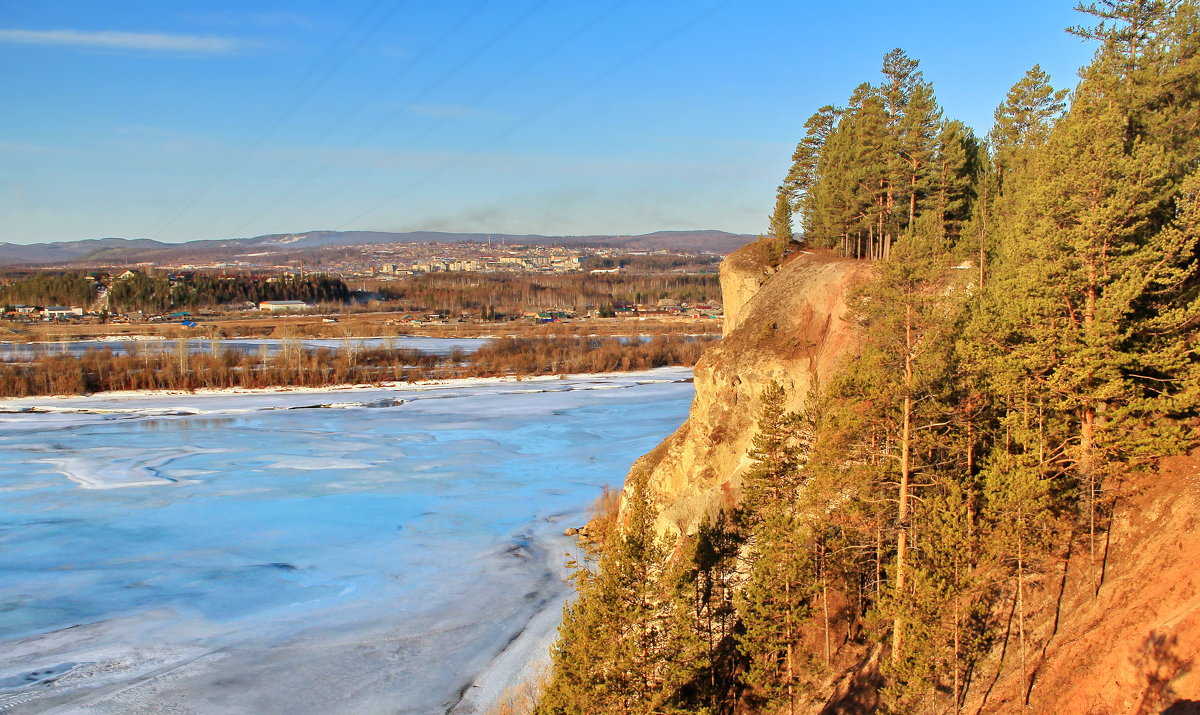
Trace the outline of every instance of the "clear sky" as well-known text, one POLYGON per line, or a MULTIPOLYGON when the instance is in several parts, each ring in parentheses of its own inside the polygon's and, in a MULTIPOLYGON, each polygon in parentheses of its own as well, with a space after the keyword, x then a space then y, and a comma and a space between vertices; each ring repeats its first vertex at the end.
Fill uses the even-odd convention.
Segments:
POLYGON ((960 118, 984 135, 1005 92, 1032 64, 1041 63, 1057 87, 1072 86, 1094 49, 1062 31, 1079 20, 1071 0, 814 2, 810 0, 170 0, 0 0, 0 241, 26 243, 112 236, 178 241, 329 229, 430 230, 557 234, 626 233, 705 228, 761 233, 805 119, 823 103, 841 104, 862 81, 876 81, 882 54, 898 46, 920 61, 948 117, 960 118))

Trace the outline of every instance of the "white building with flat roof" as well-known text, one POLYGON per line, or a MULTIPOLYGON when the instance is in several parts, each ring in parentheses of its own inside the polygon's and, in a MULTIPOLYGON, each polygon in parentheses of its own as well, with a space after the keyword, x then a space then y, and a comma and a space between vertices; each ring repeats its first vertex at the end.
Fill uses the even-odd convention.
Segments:
POLYGON ((270 312, 277 312, 300 311, 312 309, 313 306, 303 301, 295 300, 274 300, 272 301, 263 301, 258 304, 259 310, 270 312))
POLYGON ((58 318, 72 316, 82 316, 84 313, 84 309, 80 307, 54 306, 44 308, 41 312, 45 320, 52 320, 58 318))

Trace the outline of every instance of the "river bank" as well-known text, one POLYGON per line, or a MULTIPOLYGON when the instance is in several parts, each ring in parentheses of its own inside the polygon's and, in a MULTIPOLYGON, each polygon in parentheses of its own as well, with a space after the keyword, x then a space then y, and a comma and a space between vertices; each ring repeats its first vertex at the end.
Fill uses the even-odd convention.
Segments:
POLYGON ((207 352, 180 340, 173 349, 104 349, 19 356, 0 362, 0 395, 14 397, 45 395, 82 395, 114 391, 134 391, 291 387, 323 388, 351 384, 411 383, 469 377, 524 377, 643 370, 666 366, 692 367, 713 339, 707 337, 671 336, 632 339, 559 336, 542 338, 506 338, 427 352, 388 341, 377 345, 350 344, 337 351, 321 344, 306 346, 300 342, 258 346, 258 350, 215 344, 207 352))
POLYGON ((11 342, 54 342, 81 340, 164 339, 222 337, 227 339, 250 338, 375 338, 395 337, 460 338, 530 337, 559 335, 606 336, 696 334, 721 334, 720 318, 588 318, 548 323, 536 323, 528 320, 454 323, 403 323, 404 313, 365 313, 336 316, 336 322, 326 322, 329 316, 307 315, 197 316, 198 326, 190 329, 178 323, 73 323, 40 322, 25 324, 0 321, 0 340, 11 342))

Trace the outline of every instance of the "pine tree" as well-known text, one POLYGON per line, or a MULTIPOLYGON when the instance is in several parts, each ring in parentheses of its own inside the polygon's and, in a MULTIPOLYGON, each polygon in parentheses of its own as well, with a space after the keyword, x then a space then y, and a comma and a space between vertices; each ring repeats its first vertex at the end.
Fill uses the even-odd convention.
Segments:
POLYGON ((669 666, 672 672, 667 677, 668 689, 674 693, 668 702, 669 706, 692 712, 706 708, 713 713, 726 710, 731 703, 731 684, 735 682, 739 659, 736 649, 735 632, 738 622, 734 601, 735 588, 742 582, 738 567, 739 554, 744 538, 723 510, 712 520, 705 520, 694 535, 687 538, 677 556, 671 580, 674 584, 672 599, 675 609, 666 648, 671 655, 669 666))
POLYGON ((969 495, 946 474, 933 475, 927 469, 926 478, 938 480, 924 494, 914 511, 915 534, 909 568, 909 597, 906 603, 891 603, 892 608, 901 607, 906 615, 906 646, 901 658, 888 665, 890 683, 885 691, 885 701, 896 711, 943 712, 955 710, 961 705, 969 675, 975 663, 982 655, 986 635, 981 625, 987 620, 978 617, 987 612, 990 604, 986 590, 980 588, 974 566, 979 556, 978 541, 970 529, 969 495))
POLYGON ((818 667, 813 657, 799 649, 801 629, 810 612, 816 583, 815 566, 807 554, 811 537, 784 503, 772 503, 760 516, 752 532, 747 577, 737 597, 737 608, 743 629, 738 635, 739 651, 749 660, 745 681, 768 703, 786 707, 789 713, 796 712, 808 673, 818 667))
MULTIPOLYGON (((916 220, 918 202, 925 192, 927 179, 935 150, 935 141, 940 122, 941 112, 936 103, 931 85, 924 81, 922 73, 918 70, 919 62, 910 58, 898 47, 884 56, 882 72, 884 80, 879 89, 887 114, 886 128, 888 165, 887 200, 889 214, 895 214, 897 231, 910 228, 916 220)), ((884 242, 890 245, 891 236, 890 232, 884 242)), ((888 256, 889 248, 884 248, 884 256, 888 256)))
POLYGON ((809 193, 817 183, 820 159, 827 141, 843 111, 831 105, 826 105, 817 110, 805 123, 805 136, 798 144, 792 156, 792 163, 784 183, 791 204, 796 211, 801 211, 809 193))
POLYGON ((871 394, 862 396, 880 409, 880 427, 887 435, 888 457, 879 476, 881 483, 893 482, 896 490, 896 507, 892 532, 896 554, 891 572, 891 599, 900 604, 894 612, 892 639, 893 661, 899 661, 904 655, 905 602, 908 598, 909 545, 914 492, 921 453, 916 447, 927 427, 921 416, 928 415, 938 423, 933 399, 947 375, 946 354, 959 301, 948 297, 948 257, 940 243, 930 233, 917 233, 899 244, 893 259, 884 262, 879 279, 865 287, 861 295, 862 315, 866 323, 869 344, 860 363, 874 377, 871 394))
POLYGON ((648 711, 665 697, 662 688, 670 658, 664 647, 669 616, 658 577, 665 556, 654 529, 655 513, 644 475, 635 475, 627 492, 626 517, 620 529, 603 548, 596 571, 581 563, 574 577, 579 599, 565 607, 559 638, 552 651, 554 674, 539 702, 537 713, 548 714, 632 713, 648 711))
POLYGON ((1129 57, 1102 51, 1085 74, 1070 112, 1032 159, 1024 175, 1015 177, 1011 232, 1002 250, 1007 269, 1000 291, 1008 302, 1009 340, 1015 349, 1007 361, 1020 363, 1059 412, 1070 415, 1070 443, 1061 446, 1070 461, 1083 496, 1084 515, 1093 556, 1104 477, 1110 463, 1124 455, 1155 448, 1155 412, 1171 408, 1182 388, 1180 377, 1159 361, 1176 362, 1177 337, 1141 330, 1172 309, 1196 269, 1194 252, 1164 225, 1177 212, 1179 158, 1144 135, 1130 138, 1131 118, 1141 111, 1117 101, 1131 94, 1122 67, 1130 67, 1129 57), (1156 290, 1171 279, 1175 289, 1156 290))
POLYGON ((809 555, 812 535, 797 517, 797 499, 804 480, 803 468, 812 439, 812 420, 784 411, 785 391, 773 381, 764 392, 758 427, 749 455, 753 463, 744 476, 743 519, 748 524, 747 575, 737 598, 737 611, 743 628, 738 637, 739 650, 749 662, 745 680, 767 703, 782 702, 794 713, 806 673, 813 665, 797 649, 801 626, 808 615, 816 581, 814 564, 809 555))
POLYGON ((1029 660, 1030 649, 1026 621, 1027 584, 1035 558, 1050 542, 1052 526, 1053 484, 1045 476, 1036 454, 1010 454, 1001 451, 985 473, 985 493, 991 525, 987 543, 1002 567, 1015 580, 1014 591, 1021 678, 1018 701, 1027 704, 1031 676, 1029 660))
POLYGON ((748 455, 753 463, 742 476, 742 513, 750 524, 754 524, 774 504, 795 499, 799 486, 799 469, 803 459, 803 447, 799 442, 807 437, 800 417, 785 409, 786 393, 778 383, 770 382, 763 392, 756 434, 752 439, 748 455))
POLYGON ((930 174, 928 207, 945 237, 945 245, 947 249, 958 243, 964 226, 972 216, 977 195, 982 149, 972 131, 961 122, 953 120, 944 122, 937 138, 937 148, 930 174))
POLYGON ((1013 170, 1013 163, 1020 161, 1023 153, 1046 142, 1054 125, 1065 109, 1066 90, 1055 91, 1049 82, 1049 77, 1038 65, 1034 65, 1008 92, 1004 101, 994 112, 995 123, 988 136, 999 181, 1002 185, 1004 176, 1013 170))
POLYGON ((770 254, 773 263, 779 263, 786 254, 793 241, 792 216, 792 210, 786 190, 781 186, 777 191, 775 207, 770 219, 769 236, 771 243, 770 254))

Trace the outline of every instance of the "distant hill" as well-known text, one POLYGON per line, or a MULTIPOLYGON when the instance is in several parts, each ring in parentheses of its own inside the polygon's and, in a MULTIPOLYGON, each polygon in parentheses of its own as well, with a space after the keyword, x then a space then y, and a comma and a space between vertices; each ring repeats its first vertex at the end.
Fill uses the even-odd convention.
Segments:
POLYGON ((419 231, 398 233, 362 231, 345 232, 327 231, 314 231, 298 234, 279 234, 239 240, 242 246, 285 246, 289 248, 364 245, 401 242, 434 243, 480 242, 491 240, 495 243, 540 244, 545 245, 583 245, 625 247, 637 250, 651 250, 655 249, 729 252, 758 237, 713 230, 666 231, 637 235, 602 235, 560 236, 533 234, 498 234, 419 231))
POLYGON ((274 234, 250 238, 206 240, 174 244, 145 239, 108 238, 23 245, 0 242, 0 265, 62 265, 105 262, 115 263, 141 261, 165 262, 203 258, 207 260, 232 259, 251 250, 259 254, 292 253, 300 250, 396 243, 451 243, 491 241, 495 244, 532 244, 570 246, 602 246, 635 250, 705 251, 726 254, 758 237, 713 230, 663 231, 639 235, 603 235, 563 236, 437 232, 313 231, 291 234, 274 234))
POLYGON ((70 262, 78 260, 92 260, 94 256, 110 252, 123 256, 145 251, 155 251, 170 247, 172 245, 148 239, 103 238, 72 241, 23 245, 0 242, 0 265, 35 264, 70 262))

